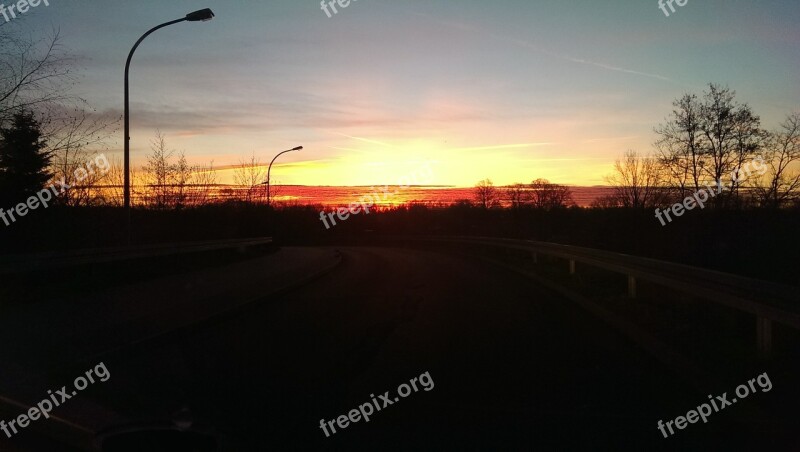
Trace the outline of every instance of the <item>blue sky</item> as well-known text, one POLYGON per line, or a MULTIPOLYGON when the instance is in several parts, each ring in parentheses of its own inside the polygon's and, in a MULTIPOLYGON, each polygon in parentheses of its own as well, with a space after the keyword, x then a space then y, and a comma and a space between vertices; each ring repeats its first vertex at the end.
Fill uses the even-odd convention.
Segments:
MULTIPOLYGON (((672 100, 687 92, 700 93, 709 82, 726 84, 737 91, 737 100, 751 104, 768 128, 774 128, 788 112, 800 109, 800 4, 793 1, 691 0, 668 18, 658 8, 658 1, 428 1, 356 0, 329 19, 316 0, 258 1, 53 0, 26 13, 24 25, 39 33, 58 26, 65 44, 79 58, 82 76, 76 91, 98 110, 121 114, 124 60, 131 46, 148 28, 206 6, 218 15, 212 22, 175 24, 149 37, 137 51, 132 68, 132 144, 134 163, 142 162, 156 128, 166 133, 169 144, 197 163, 212 161, 221 168, 254 155, 267 163, 277 151, 303 144, 305 151, 285 155, 273 170, 282 183, 339 185, 389 182, 418 168, 424 160, 434 162, 434 183, 468 186, 488 176, 498 184, 529 181, 541 176, 560 183, 601 184, 616 158, 629 148, 648 153, 655 138, 652 130, 670 113, 672 100)), ((119 153, 122 133, 110 146, 119 153)))

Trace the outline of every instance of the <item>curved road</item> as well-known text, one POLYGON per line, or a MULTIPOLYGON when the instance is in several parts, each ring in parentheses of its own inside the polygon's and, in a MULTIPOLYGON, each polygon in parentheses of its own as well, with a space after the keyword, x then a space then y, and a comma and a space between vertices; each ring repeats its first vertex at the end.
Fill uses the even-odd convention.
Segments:
POLYGON ((432 251, 384 248, 342 248, 342 264, 304 287, 259 303, 244 313, 188 333, 147 350, 105 360, 113 378, 91 390, 99 401, 132 419, 155 419, 188 407, 197 426, 211 426, 228 450, 691 450, 768 446, 768 442, 734 425, 726 412, 713 415, 707 424, 692 424, 665 440, 655 425, 659 419, 669 421, 706 401, 706 395, 696 393, 649 355, 578 307, 520 277, 488 264, 432 251), (391 405, 370 416, 370 422, 357 421, 327 438, 319 420, 332 421, 389 390, 391 405), (417 379, 418 391, 396 401, 398 386, 428 371, 434 387, 426 392, 417 379))
POLYGON ((308 286, 262 304, 245 314, 146 354, 113 364, 115 379, 105 390, 112 396, 135 389, 142 414, 189 407, 199 422, 211 424, 236 448, 260 450, 275 449, 456 449, 573 450, 684 449, 705 445, 743 445, 749 438, 743 433, 733 434, 725 413, 719 413, 706 424, 693 424, 666 440, 656 428, 656 421, 671 419, 706 401, 656 361, 587 313, 522 279, 489 265, 429 251, 371 248, 346 248, 341 266, 308 286), (359 420, 328 438, 319 426, 320 418, 330 422, 389 390, 393 398, 398 386, 428 371, 434 385, 430 391, 420 390, 372 415, 369 424, 359 420))

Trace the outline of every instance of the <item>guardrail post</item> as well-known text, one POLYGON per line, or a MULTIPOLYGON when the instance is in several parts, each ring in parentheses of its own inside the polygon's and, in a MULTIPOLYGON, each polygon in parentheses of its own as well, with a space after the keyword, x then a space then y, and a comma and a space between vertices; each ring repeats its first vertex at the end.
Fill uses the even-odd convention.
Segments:
POLYGON ((756 316, 757 328, 757 350, 761 358, 765 358, 768 357, 772 349, 772 321, 768 319, 756 316))
POLYGON ((634 276, 628 275, 628 297, 634 299, 632 298, 636 298, 636 294, 637 288, 636 283, 636 279, 634 276))
POLYGON ((575 275, 576 271, 576 264, 575 260, 570 260, 569 263, 569 274, 571 275, 575 275))
POLYGON ((534 251, 530 253, 532 254, 531 255, 533 264, 538 264, 538 253, 534 251))

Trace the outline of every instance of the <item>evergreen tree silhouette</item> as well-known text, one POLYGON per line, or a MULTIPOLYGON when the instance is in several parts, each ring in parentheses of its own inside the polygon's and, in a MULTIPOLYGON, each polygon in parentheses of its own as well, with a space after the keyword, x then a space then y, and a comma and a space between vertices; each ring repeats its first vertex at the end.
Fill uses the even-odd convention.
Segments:
POLYGON ((51 178, 50 167, 52 156, 46 149, 46 140, 42 137, 41 126, 31 113, 19 112, 14 115, 9 127, 0 129, 0 199, 4 207, 26 202, 28 198, 43 188, 51 178))

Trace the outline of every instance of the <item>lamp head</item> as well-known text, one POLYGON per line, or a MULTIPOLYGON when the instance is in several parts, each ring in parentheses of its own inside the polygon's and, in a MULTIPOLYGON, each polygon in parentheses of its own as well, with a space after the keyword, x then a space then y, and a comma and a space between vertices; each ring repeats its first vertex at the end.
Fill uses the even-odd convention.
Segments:
POLYGON ((207 8, 205 9, 199 10, 186 15, 186 21, 208 21, 212 20, 215 16, 211 9, 207 8))

